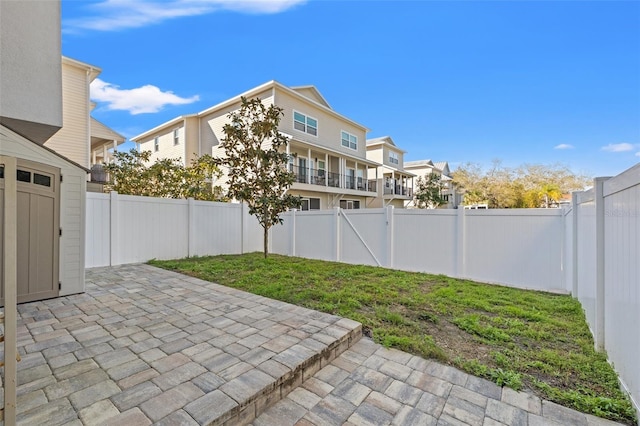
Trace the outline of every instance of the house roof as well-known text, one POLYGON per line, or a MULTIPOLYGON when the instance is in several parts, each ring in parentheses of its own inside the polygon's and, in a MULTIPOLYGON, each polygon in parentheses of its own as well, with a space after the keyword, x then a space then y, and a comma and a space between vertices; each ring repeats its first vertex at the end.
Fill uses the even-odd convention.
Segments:
POLYGON ((86 173, 90 173, 90 170, 83 166, 79 164, 60 154, 54 150, 42 144, 33 141, 23 136, 9 128, 2 125, 0 125, 0 134, 7 137, 17 138, 26 142, 36 145, 39 149, 43 149, 56 156, 68 163, 86 172, 86 173))
POLYGON ((131 138, 132 141, 137 142, 138 140, 157 132, 163 129, 174 125, 183 121, 187 118, 191 117, 195 117, 199 114, 189 114, 187 115, 183 115, 176 117, 157 126, 149 130, 131 138))
POLYGON ((234 104, 239 102, 242 97, 251 98, 268 89, 276 89, 281 90, 299 99, 309 103, 338 118, 344 120, 357 127, 363 129, 366 133, 370 130, 362 125, 336 112, 327 105, 326 101, 320 102, 323 98, 314 86, 298 86, 298 90, 305 91, 313 87, 312 93, 314 91, 319 95, 321 99, 317 100, 304 95, 300 92, 284 85, 275 80, 272 80, 265 83, 215 105, 204 110, 198 113, 185 116, 181 116, 157 126, 150 130, 131 138, 132 141, 137 141, 154 133, 160 130, 176 123, 186 117, 195 116, 202 117, 218 110, 226 108, 234 104))
POLYGON ((304 86, 293 86, 289 88, 299 93, 304 96, 309 97, 304 93, 309 93, 315 101, 320 103, 327 107, 327 108, 332 109, 332 108, 323 96, 314 85, 306 85, 304 86))
POLYGON ((62 55, 62 63, 64 64, 73 66, 89 71, 90 75, 90 81, 93 81, 102 71, 102 69, 96 66, 74 59, 62 55))
POLYGON ((417 167, 424 166, 435 167, 433 162, 429 159, 425 159, 427 160, 406 161, 404 162, 404 166, 405 168, 412 167, 417 167))
POLYGON ((448 162, 444 161, 439 161, 441 162, 434 162, 433 165, 440 170, 445 170, 443 169, 448 168, 448 162))
POLYGON ((406 153, 406 151, 399 148, 395 143, 390 136, 384 136, 376 138, 367 139, 366 144, 367 148, 371 147, 375 147, 379 145, 387 145, 388 147, 392 147, 395 151, 399 152, 406 153))
POLYGON ((113 130, 99 121, 92 117, 91 118, 91 139, 95 138, 111 140, 115 140, 119 144, 123 143, 126 138, 113 130))

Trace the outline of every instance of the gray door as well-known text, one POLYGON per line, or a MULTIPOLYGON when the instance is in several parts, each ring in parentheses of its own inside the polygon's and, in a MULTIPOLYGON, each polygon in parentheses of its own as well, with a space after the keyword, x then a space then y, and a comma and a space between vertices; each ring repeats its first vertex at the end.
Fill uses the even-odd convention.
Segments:
MULTIPOLYGON (((18 303, 57 297, 59 293, 59 216, 60 194, 60 169, 36 162, 18 159, 17 164, 17 285, 18 303)), ((4 213, 4 182, 7 177, 2 170, 0 174, 0 213, 4 213)), ((0 303, 4 304, 3 284, 0 288, 0 303)), ((2 223, 0 223, 0 239, 3 235, 2 223)), ((1 258, 4 259, 2 247, 0 251, 1 258)))

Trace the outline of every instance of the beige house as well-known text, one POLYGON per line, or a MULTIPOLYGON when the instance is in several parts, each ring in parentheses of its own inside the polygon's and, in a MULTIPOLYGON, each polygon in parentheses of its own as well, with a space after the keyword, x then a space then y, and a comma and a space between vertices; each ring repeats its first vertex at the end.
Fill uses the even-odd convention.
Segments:
MULTIPOLYGON (((288 168, 296 174, 296 181, 288 192, 303 198, 301 208, 305 210, 329 209, 335 207, 355 209, 368 207, 377 196, 376 175, 379 164, 367 158, 366 139, 367 128, 335 111, 314 86, 288 87, 276 81, 270 81, 196 114, 180 116, 133 138, 142 151, 152 151, 151 162, 163 158, 179 158, 187 165, 197 156, 211 154, 216 157, 224 156, 224 152, 219 148, 220 142, 224 137, 223 126, 229 122, 228 114, 239 109, 242 97, 249 99, 258 97, 267 105, 276 105, 283 108, 283 114, 278 130, 290 139, 286 149, 292 158, 288 168)), ((224 176, 221 181, 224 187, 224 176)))
MULTIPOLYGON (((405 169, 415 173, 416 176, 423 177, 429 174, 434 173, 441 176, 442 190, 442 196, 446 203, 439 208, 457 208, 462 202, 462 196, 456 189, 452 179, 448 163, 447 161, 435 162, 435 163, 428 159, 426 160, 409 161, 404 164, 405 169)), ((405 205, 408 207, 414 207, 414 200, 412 200, 405 205)))
POLYGON ((371 203, 370 207, 382 207, 393 206, 399 208, 403 208, 413 198, 413 187, 415 174, 409 171, 404 168, 404 158, 405 151, 397 147, 392 138, 388 136, 376 138, 367 140, 366 145, 368 159, 380 164, 377 170, 370 172, 369 179, 376 179, 377 193, 377 197, 371 203))
POLYGON ((90 84, 101 72, 100 68, 63 56, 61 68, 62 84, 62 99, 63 127, 44 144, 46 146, 78 164, 86 168, 90 168, 95 164, 103 164, 109 162, 113 151, 125 141, 124 137, 93 118, 90 114, 95 105, 90 100, 90 84))

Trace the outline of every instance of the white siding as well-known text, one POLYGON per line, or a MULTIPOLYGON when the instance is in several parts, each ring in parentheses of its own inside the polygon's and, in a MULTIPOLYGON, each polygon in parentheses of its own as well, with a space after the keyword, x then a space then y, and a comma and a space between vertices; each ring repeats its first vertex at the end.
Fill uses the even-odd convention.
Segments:
POLYGON ((187 156, 185 146, 186 148, 185 140, 186 140, 184 124, 182 121, 181 123, 163 129, 146 138, 140 142, 140 151, 151 151, 149 162, 151 164, 155 163, 157 160, 169 158, 174 159, 180 159, 181 163, 185 165, 187 156), (178 129, 181 141, 176 146, 174 143, 174 130, 178 129), (158 152, 155 151, 155 139, 158 138, 158 152))
POLYGON ((89 133, 90 126, 89 121, 89 81, 86 70, 78 66, 62 63, 62 72, 63 127, 44 144, 46 146, 82 166, 88 168, 89 164, 90 138, 89 133))
POLYGON ((276 89, 275 104, 284 109, 284 116, 279 127, 280 131, 293 136, 297 140, 323 146, 348 155, 366 159, 366 134, 364 129, 356 126, 345 120, 340 118, 313 104, 300 99, 288 93, 276 89), (294 110, 301 113, 315 118, 318 122, 318 132, 317 137, 295 129, 293 123, 293 114, 294 110), (350 149, 342 146, 341 141, 341 131, 345 131, 358 137, 358 145, 357 150, 350 149))

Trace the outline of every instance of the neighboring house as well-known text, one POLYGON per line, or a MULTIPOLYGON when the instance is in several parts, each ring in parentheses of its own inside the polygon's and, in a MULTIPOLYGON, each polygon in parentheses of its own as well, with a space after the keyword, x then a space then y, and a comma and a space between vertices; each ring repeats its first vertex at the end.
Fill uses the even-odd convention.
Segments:
MULTIPOLYGON (((444 161, 435 163, 430 160, 418 160, 416 161, 409 161, 404 164, 405 169, 414 173, 419 177, 423 177, 428 174, 435 173, 441 176, 441 181, 443 189, 441 194, 446 204, 442 205, 441 208, 457 208, 462 202, 462 195, 455 188, 449 167, 448 162, 444 161)), ((414 202, 416 200, 411 200, 407 205, 407 207, 415 207, 414 202)))
POLYGON ((0 2, 0 106, 0 215, 3 219, 0 223, 0 255, 2 288, 17 289, 18 301, 23 302, 76 293, 84 291, 85 197, 87 168, 46 147, 45 142, 59 131, 64 124, 60 16, 60 2, 0 2), (4 274, 9 270, 16 270, 15 274, 4 274), (5 228, 5 221, 9 221, 9 227, 5 228))
POLYGON ((400 208, 404 208, 405 206, 413 197, 414 179, 416 175, 412 172, 406 170, 404 166, 404 158, 405 151, 397 147, 391 137, 386 136, 367 140, 366 145, 368 159, 380 164, 377 170, 370 170, 369 179, 376 179, 377 185, 377 197, 371 202, 370 207, 386 207, 390 205, 400 208))
MULTIPOLYGON (((296 180, 288 193, 302 197, 301 209, 312 210, 340 207, 348 209, 365 208, 376 196, 376 171, 379 164, 367 158, 366 141, 367 128, 336 112, 314 86, 288 87, 276 81, 271 81, 196 114, 180 116, 133 138, 141 151, 152 151, 150 162, 163 158, 181 158, 186 166, 194 158, 208 153, 216 157, 224 157, 224 151, 218 146, 224 137, 223 126, 229 122, 228 114, 239 109, 242 97, 249 99, 259 97, 265 105, 276 105, 284 109, 278 130, 290 139, 286 150, 292 157, 288 168, 296 174, 296 180)), ((224 186, 224 175, 220 182, 224 186)))
POLYGON ((103 164, 109 162, 112 157, 112 152, 125 141, 124 137, 90 116, 91 112, 95 105, 90 100, 90 84, 101 72, 101 68, 62 56, 62 97, 63 127, 44 144, 48 147, 86 168, 90 168, 95 164, 103 164))

